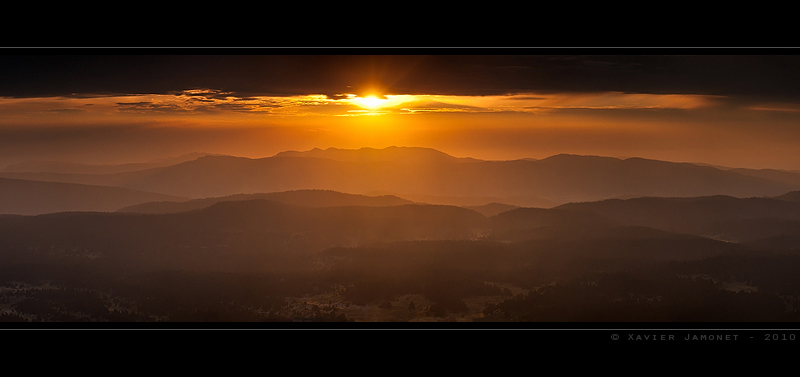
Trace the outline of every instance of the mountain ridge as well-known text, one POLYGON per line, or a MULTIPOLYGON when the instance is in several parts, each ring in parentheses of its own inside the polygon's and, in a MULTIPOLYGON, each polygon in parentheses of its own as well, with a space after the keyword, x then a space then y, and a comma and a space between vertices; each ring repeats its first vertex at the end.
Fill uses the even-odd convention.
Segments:
POLYGON ((206 198, 177 202, 148 202, 120 208, 116 212, 145 213, 153 214, 166 213, 175 213, 198 209, 207 208, 220 202, 233 201, 247 201, 257 199, 262 199, 274 201, 286 204, 316 207, 357 205, 370 206, 385 206, 415 203, 392 195, 370 196, 342 193, 330 190, 293 190, 283 192, 248 194, 239 194, 230 196, 206 198))
POLYGON ((401 159, 405 159, 413 163, 436 161, 457 162, 479 162, 484 160, 467 157, 460 158, 432 148, 420 147, 392 146, 381 149, 377 148, 365 147, 357 149, 345 149, 332 147, 324 149, 319 148, 315 148, 305 151, 288 151, 280 152, 272 157, 312 157, 327 158, 339 161, 356 162, 395 161, 401 159))
POLYGON ((776 196, 800 189, 800 173, 796 184, 790 179, 777 180, 688 163, 680 163, 635 157, 624 159, 612 157, 561 154, 538 160, 524 159, 497 161, 457 158, 435 149, 416 147, 390 147, 382 149, 369 148, 353 149, 314 149, 304 152, 286 151, 271 157, 253 158, 230 156, 206 156, 169 166, 131 172, 107 174, 27 173, 0 173, 4 177, 121 187, 194 199, 235 195, 316 189, 363 195, 378 192, 411 199, 426 197, 431 204, 469 203, 474 206, 497 202, 519 206, 544 205, 553 206, 571 202, 594 201, 615 198, 657 196, 670 197, 688 197, 718 195, 741 197, 776 196))

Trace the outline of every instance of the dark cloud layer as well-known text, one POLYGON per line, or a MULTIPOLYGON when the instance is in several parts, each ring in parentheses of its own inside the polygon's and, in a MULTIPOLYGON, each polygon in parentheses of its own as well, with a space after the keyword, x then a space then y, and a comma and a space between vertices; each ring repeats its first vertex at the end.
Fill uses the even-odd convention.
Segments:
POLYGON ((226 50, 198 50, 204 55, 191 55, 178 49, 179 55, 166 55, 170 50, 157 50, 151 54, 137 54, 138 50, 100 50, 98 54, 87 54, 85 50, 29 51, 17 51, 28 55, 3 55, 0 59, 0 95, 17 97, 95 94, 164 94, 193 89, 211 89, 241 97, 261 95, 283 95, 361 93, 484 95, 526 92, 579 92, 616 91, 636 93, 658 93, 707 94, 773 101, 800 101, 800 55, 761 55, 759 50, 744 50, 738 55, 703 54, 690 49, 691 55, 663 55, 660 50, 611 51, 610 55, 601 55, 605 50, 590 50, 590 55, 561 55, 562 50, 512 49, 508 55, 497 55, 494 50, 420 50, 426 55, 407 55, 401 48, 382 55, 359 55, 373 50, 264 50, 246 50, 247 55, 228 55, 226 50))

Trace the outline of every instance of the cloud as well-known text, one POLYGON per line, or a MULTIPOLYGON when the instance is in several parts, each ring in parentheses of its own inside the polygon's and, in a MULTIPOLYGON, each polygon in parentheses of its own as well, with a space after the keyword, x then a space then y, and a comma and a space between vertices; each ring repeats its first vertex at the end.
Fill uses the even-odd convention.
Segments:
POLYGON ((82 113, 87 111, 87 110, 79 108, 55 108, 51 109, 47 109, 43 111, 49 112, 56 113, 82 113))
POLYGON ((454 103, 449 103, 441 101, 429 100, 420 100, 415 102, 406 103, 401 106, 400 110, 404 112, 414 113, 419 112, 480 112, 491 111, 490 109, 473 105, 454 103))
POLYGON ((750 110, 760 111, 781 112, 787 112, 789 113, 800 112, 800 104, 784 103, 761 103, 763 104, 758 104, 747 107, 746 108, 750 110))
POLYGON ((716 105, 724 98, 716 96, 692 95, 681 95, 637 94, 613 92, 602 92, 598 93, 563 93, 542 95, 532 94, 485 96, 413 96, 413 99, 392 107, 408 113, 422 112, 465 112, 480 113, 503 112, 529 112, 571 110, 635 110, 676 109, 687 110, 711 107, 716 105))
POLYGON ((175 103, 159 103, 151 101, 141 101, 137 102, 117 102, 120 111, 125 112, 187 112, 192 110, 181 106, 175 103))
MULTIPOLYGON (((636 55, 637 49, 626 55, 567 55, 544 55, 538 50, 518 50, 516 55, 493 55, 481 50, 465 50, 466 55, 446 54, 436 56, 437 50, 425 50, 423 55, 388 54, 384 55, 317 55, 306 53, 299 55, 277 55, 288 51, 279 50, 270 54, 216 55, 212 53, 201 55, 78 55, 60 54, 8 55, 0 57, 0 96, 21 97, 141 94, 173 94, 181 91, 185 96, 222 99, 226 96, 245 98, 323 94, 334 100, 340 99, 340 93, 429 94, 471 96, 528 93, 571 93, 616 92, 648 94, 681 94, 767 97, 772 101, 800 102, 800 88, 793 83, 800 81, 800 56, 781 55, 704 55, 694 49, 691 55, 656 55, 650 51, 645 55, 636 55), (216 88, 212 93, 199 88, 216 88)), ((568 54, 572 50, 554 50, 568 54)))

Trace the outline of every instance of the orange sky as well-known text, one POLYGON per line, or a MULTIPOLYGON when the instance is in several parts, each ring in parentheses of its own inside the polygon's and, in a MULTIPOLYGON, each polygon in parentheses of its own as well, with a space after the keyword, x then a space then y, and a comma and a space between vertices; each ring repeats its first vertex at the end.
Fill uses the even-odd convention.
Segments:
MULTIPOLYGON (((214 90, 196 90, 188 94, 112 96, 77 98, 62 97, 40 98, 0 98, 0 113, 7 128, 25 128, 29 134, 37 130, 42 135, 61 132, 68 139, 73 128, 100 144, 78 157, 88 163, 109 151, 102 143, 123 144, 125 140, 103 139, 103 131, 118 129, 139 135, 136 139, 143 151, 152 150, 153 158, 196 151, 231 154, 252 157, 266 157, 282 151, 332 147, 347 148, 373 147, 378 148, 394 145, 433 147, 454 155, 490 159, 542 158, 559 153, 594 154, 622 157, 636 156, 677 161, 693 161, 727 165, 800 169, 800 157, 793 142, 800 132, 795 126, 800 112, 784 104, 744 108, 732 108, 721 103, 716 96, 688 95, 626 94, 614 92, 582 94, 521 94, 502 96, 387 95, 370 107, 358 102, 362 99, 351 94, 338 100, 319 95, 241 99, 233 96, 220 98, 214 90), (753 123, 763 123, 755 132, 749 125, 753 123), (760 156, 767 151, 776 157, 760 156)), ((130 155, 108 156, 108 161, 148 158, 146 153, 136 153, 137 145, 129 145, 130 155)))
POLYGON ((517 90, 479 95, 445 90, 392 90, 392 83, 377 81, 372 73, 370 86, 361 86, 360 95, 346 91, 325 94, 305 88, 312 85, 304 81, 305 94, 246 94, 209 87, 145 93, 77 93, 65 95, 0 96, 0 166, 31 159, 58 159, 91 163, 137 162, 195 152, 220 153, 257 158, 270 156, 282 151, 333 147, 344 148, 414 146, 435 148, 452 155, 489 159, 541 158, 560 153, 589 154, 619 157, 641 157, 682 162, 699 162, 738 167, 800 169, 800 102, 790 98, 752 97, 742 102, 722 91, 686 91, 553 90, 517 90), (382 88, 382 92, 368 92, 367 87, 382 88), (376 96, 365 101, 368 93, 376 96))

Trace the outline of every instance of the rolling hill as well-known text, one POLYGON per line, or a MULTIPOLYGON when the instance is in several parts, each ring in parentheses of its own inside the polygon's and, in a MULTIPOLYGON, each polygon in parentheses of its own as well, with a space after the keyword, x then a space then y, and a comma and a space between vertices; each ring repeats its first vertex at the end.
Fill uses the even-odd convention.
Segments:
POLYGON ((4 173, 0 176, 120 187, 190 198, 220 197, 233 195, 311 189, 369 195, 378 192, 419 201, 420 196, 441 201, 425 200, 437 204, 458 204, 467 202, 467 198, 487 198, 485 202, 471 202, 469 206, 499 202, 520 206, 531 206, 540 203, 558 204, 644 196, 687 197, 722 195, 737 197, 775 196, 800 189, 798 185, 786 180, 778 181, 700 165, 633 158, 625 159, 592 156, 558 155, 539 160, 488 161, 453 157, 433 149, 393 147, 380 150, 366 148, 357 150, 331 149, 281 153, 272 157, 256 159, 227 156, 207 156, 166 167, 112 174, 4 173), (453 198, 458 198, 459 203, 452 203, 453 198))
POLYGON ((72 258, 99 258, 120 268, 147 265, 158 269, 171 268, 188 269, 198 267, 213 269, 236 265, 238 269, 256 270, 268 267, 258 263, 269 257, 294 258, 331 247, 353 247, 372 243, 410 240, 473 239, 477 229, 488 228, 487 219, 479 213, 461 207, 411 204, 377 207, 357 206, 314 207, 291 205, 260 199, 216 203, 206 208, 170 214, 111 213, 99 212, 69 212, 45 214, 34 216, 0 216, 0 256, 19 252, 26 258, 57 256, 72 258))
POLYGON ((412 204, 413 202, 394 196, 387 195, 381 196, 369 196, 341 193, 328 190, 295 190, 283 192, 252 194, 242 194, 223 197, 207 198, 176 202, 152 202, 139 204, 121 208, 117 212, 146 213, 175 213, 198 209, 206 208, 220 202, 235 201, 245 201, 257 199, 269 200, 292 205, 319 207, 342 206, 392 206, 406 204, 412 204))
POLYGON ((616 199, 592 202, 566 204, 555 208, 559 210, 589 213, 605 218, 607 222, 624 226, 645 226, 668 231, 698 235, 736 242, 741 242, 780 235, 800 233, 800 203, 786 201, 775 198, 738 198, 727 196, 708 196, 709 197, 673 198, 646 197, 623 200, 616 199))

